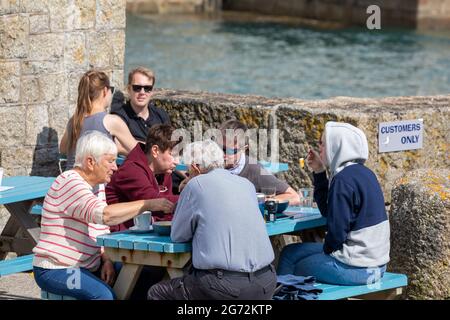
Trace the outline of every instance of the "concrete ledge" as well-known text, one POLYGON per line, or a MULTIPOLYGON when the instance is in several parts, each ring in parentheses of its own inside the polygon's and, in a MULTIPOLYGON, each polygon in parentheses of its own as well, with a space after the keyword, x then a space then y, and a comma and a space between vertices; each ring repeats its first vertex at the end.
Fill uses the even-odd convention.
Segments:
POLYGON ((221 10, 222 6, 222 0, 127 0, 126 9, 129 12, 143 14, 179 14, 209 12, 216 12, 221 10))
POLYGON ((450 26, 450 5, 447 1, 435 0, 420 1, 398 0, 381 1, 379 0, 349 0, 345 1, 339 0, 230 0, 223 0, 223 6, 224 10, 246 11, 271 15, 286 16, 293 16, 324 21, 332 21, 341 23, 343 25, 366 25, 366 21, 369 16, 366 12, 367 7, 371 5, 378 5, 381 10, 381 19, 382 27, 407 27, 423 29, 448 29, 450 26))
POLYGON ((397 181, 392 192, 392 204, 390 212, 391 232, 391 261, 388 267, 390 271, 405 273, 410 280, 406 292, 407 299, 450 299, 450 169, 437 170, 429 169, 423 169, 410 172, 397 181))

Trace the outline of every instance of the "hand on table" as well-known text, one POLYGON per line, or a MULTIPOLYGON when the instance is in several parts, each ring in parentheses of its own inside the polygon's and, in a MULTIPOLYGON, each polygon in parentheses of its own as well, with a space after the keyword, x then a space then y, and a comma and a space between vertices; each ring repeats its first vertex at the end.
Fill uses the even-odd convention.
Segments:
POLYGON ((169 213, 173 212, 174 208, 174 203, 164 198, 160 198, 156 199, 151 199, 147 201, 149 201, 149 205, 148 209, 151 211, 161 211, 165 213, 169 213))

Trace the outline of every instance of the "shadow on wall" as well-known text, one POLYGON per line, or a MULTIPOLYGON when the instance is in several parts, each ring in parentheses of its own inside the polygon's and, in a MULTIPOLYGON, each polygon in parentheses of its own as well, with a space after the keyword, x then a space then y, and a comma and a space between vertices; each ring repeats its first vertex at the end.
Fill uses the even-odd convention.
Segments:
POLYGON ((52 176, 56 177, 59 173, 58 160, 59 162, 59 156, 58 135, 55 129, 47 127, 43 127, 40 133, 37 135, 35 147, 33 154, 33 158, 32 169, 29 175, 36 176, 52 176))

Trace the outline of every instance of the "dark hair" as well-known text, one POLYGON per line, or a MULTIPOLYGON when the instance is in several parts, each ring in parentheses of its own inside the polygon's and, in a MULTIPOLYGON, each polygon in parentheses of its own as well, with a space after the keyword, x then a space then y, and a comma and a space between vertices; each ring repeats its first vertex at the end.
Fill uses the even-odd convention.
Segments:
POLYGON ((219 130, 223 132, 223 133, 228 129, 238 130, 240 129, 244 131, 245 132, 248 128, 245 124, 236 119, 232 119, 226 121, 220 125, 219 130))
POLYGON ((68 144, 69 150, 74 150, 77 141, 79 137, 85 116, 89 114, 92 110, 92 102, 100 96, 102 90, 106 87, 110 88, 110 82, 108 76, 103 72, 95 69, 91 69, 84 74, 80 80, 78 87, 78 91, 77 106, 74 114, 70 120, 70 128, 68 144))
POLYGON ((172 149, 178 144, 182 141, 182 137, 175 141, 171 141, 172 134, 175 129, 171 125, 165 124, 158 124, 152 126, 149 131, 146 140, 145 154, 151 151, 152 146, 157 145, 162 152, 164 152, 168 149, 172 149))
MULTIPOLYGON (((225 142, 225 139, 234 138, 233 140, 235 144, 239 141, 240 141, 244 143, 250 143, 246 141, 250 141, 251 137, 247 136, 247 132, 248 128, 244 123, 236 119, 232 119, 224 122, 220 125, 219 129, 222 133, 222 137, 225 142), (230 137, 227 135, 231 133, 230 130, 232 131, 233 135, 230 137), (244 134, 242 137, 242 133, 244 134), (240 139, 245 139, 243 140, 240 139)), ((248 150, 245 152, 248 153, 248 150)), ((227 142, 231 143, 231 141, 227 142)))

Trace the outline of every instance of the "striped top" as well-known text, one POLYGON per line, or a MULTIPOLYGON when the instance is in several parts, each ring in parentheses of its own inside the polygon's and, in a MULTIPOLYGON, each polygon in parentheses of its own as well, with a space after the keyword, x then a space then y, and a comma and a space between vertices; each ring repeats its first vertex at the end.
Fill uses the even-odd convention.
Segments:
POLYGON ((94 189, 74 170, 68 170, 59 175, 49 190, 44 200, 41 221, 41 228, 40 239, 33 251, 35 255, 33 265, 41 268, 54 269, 74 267, 80 267, 95 271, 99 267, 101 260, 101 248, 96 243, 96 237, 109 232, 109 227, 103 224, 103 211, 106 205, 104 185, 99 185, 94 189))

